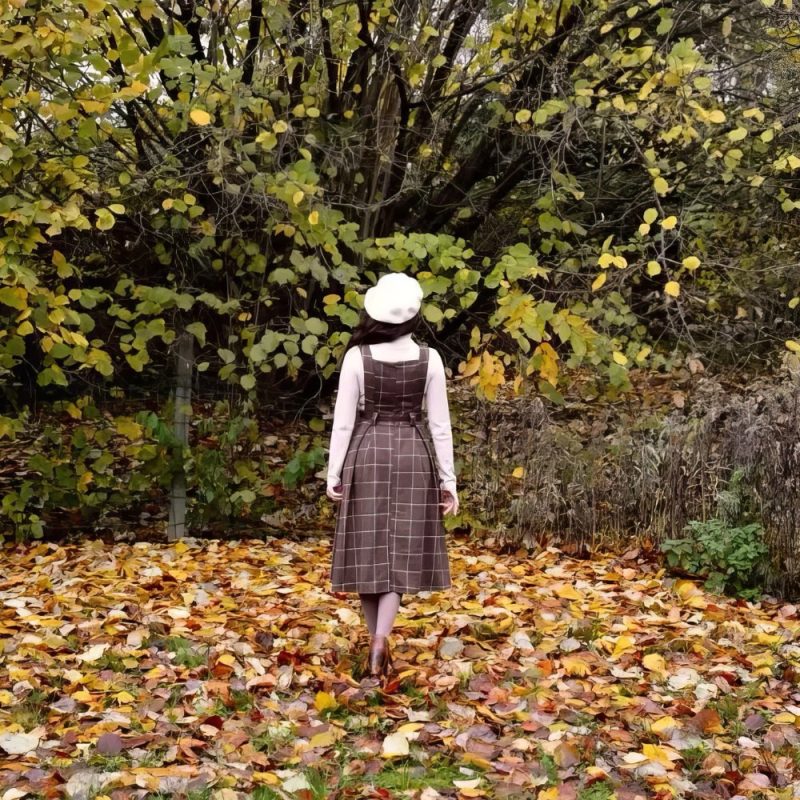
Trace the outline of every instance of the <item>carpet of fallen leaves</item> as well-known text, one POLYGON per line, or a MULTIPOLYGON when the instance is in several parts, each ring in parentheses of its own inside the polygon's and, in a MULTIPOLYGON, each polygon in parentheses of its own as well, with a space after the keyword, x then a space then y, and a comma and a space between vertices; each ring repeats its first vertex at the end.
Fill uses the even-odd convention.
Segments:
POLYGON ((186 540, 173 544, 44 543, 6 547, 0 558, 0 799, 31 797, 111 798, 185 796, 224 800, 282 798, 555 798, 800 797, 800 623, 796 606, 775 601, 756 604, 707 594, 693 581, 671 579, 652 561, 630 553, 575 561, 554 547, 532 554, 492 555, 484 543, 460 538, 449 544, 453 586, 447 591, 405 596, 391 639, 395 676, 383 686, 362 675, 368 640, 356 595, 329 592, 330 535, 298 540, 186 540))

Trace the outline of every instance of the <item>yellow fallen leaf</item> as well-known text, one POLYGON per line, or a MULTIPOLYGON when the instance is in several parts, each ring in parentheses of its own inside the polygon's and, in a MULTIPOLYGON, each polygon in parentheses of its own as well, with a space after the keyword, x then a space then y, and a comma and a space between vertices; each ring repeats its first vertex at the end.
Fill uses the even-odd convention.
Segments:
POLYGON ((487 759, 466 751, 461 758, 462 761, 473 764, 487 770, 492 769, 492 762, 487 759))
POLYGON ((390 758, 398 756, 404 756, 409 754, 409 743, 407 738, 401 734, 397 733, 391 733, 384 738, 381 751, 381 756, 385 758, 390 758))
POLYGON ((669 736, 674 729, 678 724, 676 719, 667 715, 659 718, 651 723, 650 730, 658 735, 662 735, 669 736))
POLYGON ((411 722, 403 725, 398 728, 396 732, 401 734, 412 733, 418 731, 424 727, 424 723, 420 722, 411 722))
POLYGON ((657 762, 668 768, 672 768, 673 761, 681 759, 680 754, 673 749, 662 745, 644 744, 642 748, 642 752, 649 760, 657 762))
POLYGON ((659 653, 649 653, 643 657, 642 662, 644 667, 649 670, 661 673, 666 672, 666 666, 664 658, 659 653))
POLYGON ((110 645, 107 643, 103 643, 99 644, 95 644, 87 650, 82 653, 77 655, 76 658, 81 661, 88 662, 93 662, 99 659, 110 645))
POLYGON ((588 663, 582 657, 571 655, 563 655, 560 660, 562 667, 567 675, 585 676, 590 672, 588 663))
POLYGON ((697 596, 702 594, 702 591, 695 582, 687 579, 679 579, 672 585, 675 591, 681 599, 687 599, 691 597, 697 596))
POLYGON ((786 340, 785 343, 786 348, 795 353, 800 353, 800 343, 794 340, 786 340))
POLYGON ((278 785, 280 782, 280 778, 272 772, 255 771, 252 775, 252 779, 254 783, 269 785, 278 785))
POLYGON ((322 711, 328 708, 335 708, 338 704, 334 696, 329 693, 322 691, 318 691, 315 697, 314 704, 317 711, 322 711))
POLYGON ((628 752, 623 755, 623 760, 625 763, 632 764, 644 763, 649 759, 645 754, 638 752, 628 752))
POLYGON ((564 599, 577 600, 581 600, 582 596, 574 587, 568 584, 562 584, 556 588, 555 593, 560 597, 564 599))
POLYGON ((611 660, 618 658, 624 653, 634 648, 635 646, 635 639, 631 636, 623 634, 617 638, 614 650, 608 658, 611 660))
POLYGON ((517 478, 522 478, 524 475, 524 467, 520 466, 517 466, 512 472, 512 477, 517 478))
POLYGON ((318 747, 328 747, 332 745, 336 742, 336 736, 332 730, 330 730, 313 735, 309 741, 309 747, 313 748, 318 747))

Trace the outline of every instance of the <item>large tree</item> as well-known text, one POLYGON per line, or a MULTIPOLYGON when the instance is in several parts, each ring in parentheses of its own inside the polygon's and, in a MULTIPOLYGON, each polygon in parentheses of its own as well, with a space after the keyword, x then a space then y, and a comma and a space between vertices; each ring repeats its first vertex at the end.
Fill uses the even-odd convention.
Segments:
POLYGON ((570 0, 236 1, 156 0, 12 0, 3 10, 0 34, 1 106, 0 369, 11 370, 24 358, 43 384, 66 384, 84 368, 109 377, 124 367, 139 372, 164 365, 164 346, 186 330, 198 339, 200 370, 212 363, 222 379, 254 390, 267 372, 272 398, 315 391, 330 377, 359 310, 358 294, 383 270, 404 268, 417 274, 426 289, 424 316, 464 372, 489 396, 511 375, 533 375, 552 397, 562 363, 594 362, 623 387, 629 366, 660 362, 648 342, 668 334, 696 343, 698 336, 759 314, 784 319, 796 305, 797 282, 788 267, 797 263, 798 155, 798 24, 790 0, 570 0))

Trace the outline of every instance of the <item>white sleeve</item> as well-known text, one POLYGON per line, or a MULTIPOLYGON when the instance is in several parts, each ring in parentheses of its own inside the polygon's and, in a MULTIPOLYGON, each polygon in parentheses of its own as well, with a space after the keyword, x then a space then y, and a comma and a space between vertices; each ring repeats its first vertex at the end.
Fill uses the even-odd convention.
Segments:
POLYGON ((327 487, 334 488, 341 483, 341 472, 355 423, 361 391, 359 378, 363 375, 363 365, 360 353, 357 347, 352 347, 345 355, 341 368, 332 424, 327 473, 327 487))
POLYGON ((457 486, 454 465, 453 444, 444 366, 440 354, 434 348, 429 348, 429 357, 425 399, 429 427, 435 450, 441 488, 450 491, 455 497, 457 486))

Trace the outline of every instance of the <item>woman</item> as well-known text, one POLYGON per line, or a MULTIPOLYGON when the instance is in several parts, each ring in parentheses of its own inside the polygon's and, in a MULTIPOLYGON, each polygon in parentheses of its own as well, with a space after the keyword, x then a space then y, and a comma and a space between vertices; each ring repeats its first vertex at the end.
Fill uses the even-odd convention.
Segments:
POLYGON ((327 476, 327 496, 339 504, 332 552, 331 589, 358 592, 371 638, 367 665, 371 676, 385 675, 392 663, 387 638, 393 626, 402 594, 448 588, 451 584, 442 514, 456 514, 459 507, 453 461, 453 448, 443 360, 435 349, 415 343, 411 334, 418 328, 423 291, 417 279, 401 273, 388 273, 364 294, 364 314, 350 339, 341 368, 332 429, 327 476), (421 412, 427 410, 427 431, 421 412))

